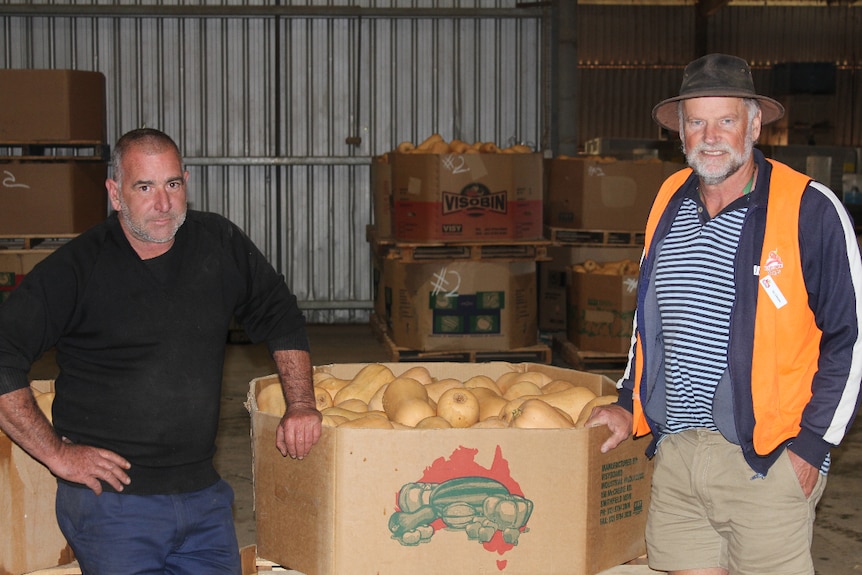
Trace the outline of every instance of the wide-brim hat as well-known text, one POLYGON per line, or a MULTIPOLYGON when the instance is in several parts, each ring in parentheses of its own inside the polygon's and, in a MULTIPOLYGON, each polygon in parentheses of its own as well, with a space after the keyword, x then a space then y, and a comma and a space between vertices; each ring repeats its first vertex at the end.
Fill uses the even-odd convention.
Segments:
POLYGON ((703 97, 728 97, 751 98, 758 100, 762 111, 762 126, 780 119, 784 114, 784 107, 773 99, 756 93, 749 65, 746 61, 738 57, 722 54, 709 54, 691 62, 685 68, 679 95, 662 101, 653 108, 652 117, 658 124, 667 129, 678 132, 679 126, 678 102, 687 99, 703 97))

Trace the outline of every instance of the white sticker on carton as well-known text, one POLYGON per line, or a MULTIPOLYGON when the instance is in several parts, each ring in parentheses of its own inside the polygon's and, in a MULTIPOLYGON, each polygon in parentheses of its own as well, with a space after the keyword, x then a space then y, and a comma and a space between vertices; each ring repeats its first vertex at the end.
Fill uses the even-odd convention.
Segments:
POLYGON ((407 190, 408 194, 415 195, 421 195, 422 189, 422 179, 414 177, 410 177, 408 180, 407 190))

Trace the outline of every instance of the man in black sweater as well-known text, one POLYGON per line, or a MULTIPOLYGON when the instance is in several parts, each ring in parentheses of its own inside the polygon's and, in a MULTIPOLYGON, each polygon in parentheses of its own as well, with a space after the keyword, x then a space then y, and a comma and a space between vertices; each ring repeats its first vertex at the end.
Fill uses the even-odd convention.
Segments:
POLYGON ((196 575, 241 573, 231 509, 234 493, 213 467, 226 333, 234 315, 253 341, 266 341, 275 360, 288 407, 277 432, 277 447, 283 455, 303 459, 320 437, 321 416, 315 406, 304 317, 286 284, 242 230, 221 216, 187 210, 187 179, 179 150, 171 138, 158 130, 141 129, 126 133, 116 144, 112 160, 113 176, 106 184, 114 214, 56 251, 33 269, 0 308, 0 428, 58 478, 57 519, 85 574, 167 573, 196 575), (38 408, 26 377, 33 361, 54 346, 60 372, 55 383, 53 426, 38 408))

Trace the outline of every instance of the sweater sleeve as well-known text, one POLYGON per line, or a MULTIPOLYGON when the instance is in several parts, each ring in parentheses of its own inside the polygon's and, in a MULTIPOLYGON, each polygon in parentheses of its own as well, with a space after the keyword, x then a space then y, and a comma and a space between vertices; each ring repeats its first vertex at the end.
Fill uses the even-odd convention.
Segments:
POLYGON ((67 285, 65 270, 60 266, 57 258, 52 256, 36 266, 0 307, 0 395, 29 386, 28 373, 33 363, 56 343, 55 326, 64 322, 67 316, 58 317, 63 311, 66 297, 58 297, 51 301, 50 291, 66 294, 74 293, 74 286, 67 285))
POLYGON ((232 252, 235 264, 241 273, 245 287, 244 294, 235 311, 237 319, 253 342, 266 341, 271 352, 278 350, 296 350, 309 351, 309 346, 305 329, 305 318, 297 303, 297 299, 287 285, 283 276, 278 273, 247 235, 230 223, 232 252))
POLYGON ((794 439, 791 450, 813 465, 819 468, 827 456, 830 448, 839 444, 852 424, 859 409, 862 374, 862 261, 852 221, 837 196, 817 182, 811 184, 802 199, 800 219, 800 242, 804 277, 809 296, 809 304, 814 313, 817 326, 822 332, 818 369, 812 382, 812 398, 803 411, 800 434, 794 439))

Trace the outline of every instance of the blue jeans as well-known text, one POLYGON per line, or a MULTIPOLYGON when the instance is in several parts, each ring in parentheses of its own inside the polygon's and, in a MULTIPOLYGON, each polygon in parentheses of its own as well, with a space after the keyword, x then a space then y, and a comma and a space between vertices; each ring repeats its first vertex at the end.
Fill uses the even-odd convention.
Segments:
POLYGON ((127 495, 105 492, 97 496, 88 488, 73 487, 59 481, 56 502, 56 509, 59 526, 74 552, 84 575, 241 575, 241 567, 238 545, 232 516, 233 490, 227 482, 220 480, 212 486, 196 492, 168 495, 127 495))

